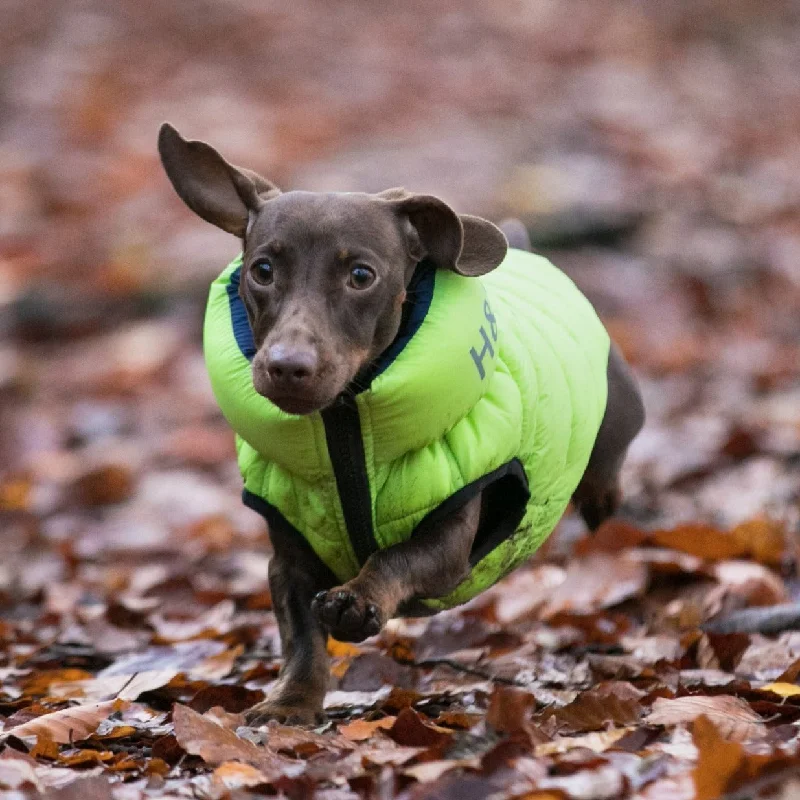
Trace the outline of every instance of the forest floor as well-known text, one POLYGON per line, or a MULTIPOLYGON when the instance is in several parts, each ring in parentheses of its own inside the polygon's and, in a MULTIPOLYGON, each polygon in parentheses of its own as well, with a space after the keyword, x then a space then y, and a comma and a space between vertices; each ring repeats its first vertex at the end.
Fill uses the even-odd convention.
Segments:
POLYGON ((706 624, 741 609, 800 601, 800 144, 800 19, 789 3, 645 2, 442 3, 435 15, 421 2, 367 10, 362 3, 298 2, 290 15, 241 0, 209 5, 198 15, 192 3, 66 2, 54 11, 42 0, 13 0, 15 25, 0 30, 0 203, 0 536, 0 788, 31 797, 124 798, 281 794, 290 798, 640 798, 795 797, 800 793, 800 624, 796 617, 744 632, 721 632, 706 624), (426 620, 396 621, 363 646, 330 642, 332 669, 328 724, 316 729, 245 726, 241 711, 264 697, 281 664, 266 580, 269 544, 263 522, 242 505, 232 440, 208 386, 200 345, 203 296, 208 282, 235 252, 235 242, 197 221, 175 199, 155 159, 155 131, 164 117, 286 186, 376 190, 394 184, 440 193, 464 212, 523 217, 538 248, 568 272, 593 301, 641 381, 649 418, 625 465, 625 508, 591 538, 570 513, 534 560, 468 606, 426 620))

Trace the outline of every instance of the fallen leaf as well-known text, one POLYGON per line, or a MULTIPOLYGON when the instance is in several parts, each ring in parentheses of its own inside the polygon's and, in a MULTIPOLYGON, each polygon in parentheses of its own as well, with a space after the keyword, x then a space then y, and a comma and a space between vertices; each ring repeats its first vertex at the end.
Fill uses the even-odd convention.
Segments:
POLYGON ((670 548, 708 560, 715 561, 740 557, 746 555, 749 551, 749 544, 743 541, 741 537, 733 535, 707 525, 691 524, 684 524, 669 530, 658 530, 651 532, 650 541, 658 546, 670 548))
POLYGON ((471 759, 435 760, 408 767, 402 770, 402 774, 413 778, 420 783, 426 783, 438 780, 445 774, 455 769, 476 769, 479 765, 479 761, 476 757, 471 759))
POLYGON ((53 693, 52 686, 64 683, 73 683, 77 681, 84 681, 93 679, 92 673, 79 669, 70 668, 59 670, 44 670, 35 672, 21 682, 22 689, 25 694, 31 696, 44 696, 53 693))
POLYGON ((196 666, 211 656, 217 655, 229 650, 223 642, 204 639, 194 641, 180 642, 167 646, 153 646, 120 658, 97 674, 97 678, 122 675, 130 676, 137 673, 171 670, 188 673, 196 666))
POLYGON ((28 762, 21 759, 8 757, 0 760, 0 788, 8 790, 19 790, 30 786, 40 792, 44 790, 34 767, 28 762))
POLYGON ((643 592, 647 585, 648 571, 645 565, 624 555, 613 556, 603 553, 594 553, 585 557, 571 560, 564 581, 554 588, 541 614, 546 619, 564 611, 588 613, 611 607, 643 592))
POLYGON ((517 688, 502 686, 497 686, 491 695, 486 715, 486 721, 495 731, 512 735, 521 731, 527 733, 531 730, 531 711, 536 707, 536 699, 531 693, 517 688))
POLYGON ((131 497, 134 490, 134 478, 129 468, 123 465, 110 464, 95 468, 79 477, 75 482, 72 488, 79 503, 89 506, 96 506, 120 503, 131 497))
POLYGON ((54 760, 58 758, 59 752, 59 748, 57 743, 45 733, 40 733, 37 737, 34 747, 29 751, 29 755, 33 758, 44 758, 54 760))
POLYGON ((534 751, 536 757, 550 756, 567 752, 574 749, 584 748, 601 754, 635 729, 631 727, 626 727, 591 733, 576 737, 560 737, 548 742, 537 745, 534 751))
POLYGON ((591 691, 580 693, 574 701, 563 707, 554 709, 545 715, 545 718, 552 716, 570 733, 579 733, 606 729, 611 724, 619 726, 630 726, 637 723, 643 712, 639 699, 622 699, 613 694, 603 696, 591 691))
POLYGON ((453 732, 429 723, 419 714, 411 708, 401 710, 388 732, 389 736, 396 742, 402 746, 433 748, 446 745, 453 739, 453 732))
POLYGON ((800 686, 782 682, 774 682, 761 687, 762 691, 768 691, 783 697, 790 697, 800 695, 800 686))
POLYGON ((698 760, 692 775, 696 791, 696 800, 715 800, 723 795, 728 788, 732 777, 740 768, 743 758, 743 746, 737 742, 725 740, 714 724, 704 713, 694 720, 692 728, 692 737, 698 752, 698 760))
POLYGON ((548 564, 515 571, 507 578, 502 591, 494 594, 494 613, 501 624, 506 624, 523 619, 539 611, 548 601, 553 590, 566 579, 566 571, 560 567, 548 564))
POLYGON ((356 720, 338 728, 338 732, 343 736, 352 741, 363 741, 370 738, 380 730, 386 730, 392 727, 396 721, 396 717, 389 716, 376 720, 371 721, 363 720, 356 720))
POLYGON ((130 675, 121 674, 100 676, 92 679, 66 682, 54 682, 50 687, 50 696, 77 700, 83 703, 90 703, 112 698, 134 701, 142 694, 165 686, 178 674, 176 670, 148 670, 130 675))
POLYGON ((703 714, 714 724, 724 738, 737 741, 760 738, 765 734, 766 730, 761 718, 754 712, 744 700, 730 695, 717 695, 713 696, 690 696, 672 699, 656 698, 652 711, 644 720, 645 724, 670 726, 690 723, 703 714))
POLYGON ((754 636, 750 645, 743 653, 737 666, 737 673, 745 677, 762 681, 772 681, 781 680, 788 665, 792 664, 800 658, 800 631, 791 631, 780 635, 777 639, 771 639, 761 636, 754 636))
POLYGON ((269 783, 269 779, 257 768, 249 764, 236 761, 225 761, 218 766, 212 774, 211 779, 213 785, 220 790, 234 790, 253 787, 269 783))
POLYGON ((188 674, 190 679, 195 680, 217 681, 228 676, 232 670, 237 659, 241 656, 244 651, 244 646, 240 644, 233 648, 218 654, 209 656, 189 669, 188 674))
POLYGON ((61 753, 58 757, 58 761, 61 765, 69 767, 82 766, 90 764, 101 764, 111 761, 114 757, 114 753, 109 751, 102 751, 87 749, 79 749, 69 753, 61 753))
POLYGON ((286 759, 237 736, 234 732, 217 724, 208 718, 183 705, 177 704, 173 707, 173 722, 176 741, 187 753, 198 756, 211 766, 218 766, 227 761, 241 761, 263 771, 271 781, 283 775, 300 775, 304 769, 303 763, 286 759))
POLYGON ((19 738, 43 735, 58 743, 68 743, 85 739, 96 730, 101 721, 107 719, 109 715, 126 707, 126 701, 120 700, 109 701, 68 708, 40 716, 28 722, 6 730, 5 734, 12 733, 19 738))
POLYGON ((759 606, 766 605, 773 605, 784 602, 789 598, 782 580, 773 572, 761 564, 744 561, 734 560, 732 561, 723 561, 714 565, 713 574, 716 579, 729 588, 731 592, 744 598, 749 605, 759 606))
POLYGON ((235 714, 241 713, 264 699, 265 695, 262 690, 252 690, 236 684, 224 684, 205 687, 195 694, 188 706, 202 715, 217 705, 226 711, 235 714))
POLYGON ((463 730, 468 730, 478 723, 482 717, 481 714, 456 711, 447 711, 440 714, 436 719, 437 725, 463 730))
POLYGON ((615 553, 635 548, 647 540, 647 534, 638 528, 622 520, 611 518, 601 524, 599 528, 591 535, 583 538, 577 542, 575 550, 576 554, 581 556, 596 552, 615 553))
POLYGON ((762 517, 741 523, 731 530, 731 536, 747 548, 747 552, 757 561, 763 564, 774 566, 779 566, 787 554, 788 538, 785 525, 777 521, 762 517))
POLYGON ((227 633, 232 626, 235 610, 235 603, 230 599, 226 599, 199 615, 189 620, 181 620, 167 619, 160 613, 153 613, 148 617, 148 621, 154 628, 158 635, 158 639, 164 642, 179 642, 204 637, 207 633, 220 634, 227 633))

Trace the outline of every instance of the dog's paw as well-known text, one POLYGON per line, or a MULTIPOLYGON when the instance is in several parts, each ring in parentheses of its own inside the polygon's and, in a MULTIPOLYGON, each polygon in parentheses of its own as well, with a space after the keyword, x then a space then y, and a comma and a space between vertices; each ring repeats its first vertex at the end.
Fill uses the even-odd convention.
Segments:
POLYGON ((274 720, 282 724, 309 727, 323 724, 326 718, 324 713, 320 708, 300 706, 266 700, 245 711, 245 719, 248 726, 257 727, 274 720))
POLYGON ((321 622, 327 627, 334 638, 341 641, 360 642, 379 633, 384 623, 380 608, 375 604, 365 600, 362 596, 343 587, 340 587, 318 593, 312 603, 312 610, 321 622))
POLYGON ((601 493, 583 499, 579 505, 579 512, 590 531, 594 533, 607 518, 613 517, 621 504, 621 490, 617 487, 613 487, 601 493))

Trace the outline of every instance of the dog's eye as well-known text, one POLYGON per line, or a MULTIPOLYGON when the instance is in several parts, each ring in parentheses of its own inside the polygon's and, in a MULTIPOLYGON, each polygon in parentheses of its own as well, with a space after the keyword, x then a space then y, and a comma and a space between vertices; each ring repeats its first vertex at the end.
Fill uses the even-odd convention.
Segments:
POLYGON ((374 271, 370 268, 363 265, 357 265, 352 267, 349 276, 348 285, 355 289, 365 289, 372 285, 376 277, 374 271))
POLYGON ((274 277, 272 264, 265 260, 261 260, 254 263, 251 270, 253 276, 257 282, 263 285, 268 285, 272 283, 274 277))

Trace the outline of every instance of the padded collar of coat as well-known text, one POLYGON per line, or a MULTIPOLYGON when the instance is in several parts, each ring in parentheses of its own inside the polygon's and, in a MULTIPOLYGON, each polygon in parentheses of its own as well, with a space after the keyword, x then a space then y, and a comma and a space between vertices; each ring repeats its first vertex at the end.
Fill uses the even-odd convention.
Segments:
MULTIPOLYGON (((498 333, 482 281, 435 269, 423 262, 418 269, 409 288, 407 306, 398 336, 359 384, 368 386, 356 395, 366 453, 374 464, 387 463, 440 439, 473 408, 486 391, 496 367, 498 352, 498 333)), ((330 461, 319 445, 321 422, 319 411, 305 417, 286 414, 254 391, 249 363, 256 351, 238 288, 241 258, 232 263, 214 284, 225 293, 212 291, 207 317, 205 341, 206 357, 218 403, 235 430, 260 456, 302 477, 312 479, 329 470, 330 461), (227 309, 227 336, 218 337, 223 302, 227 309), (231 348, 217 338, 236 343, 231 348), (211 327, 208 320, 216 317, 218 323, 211 327)))

